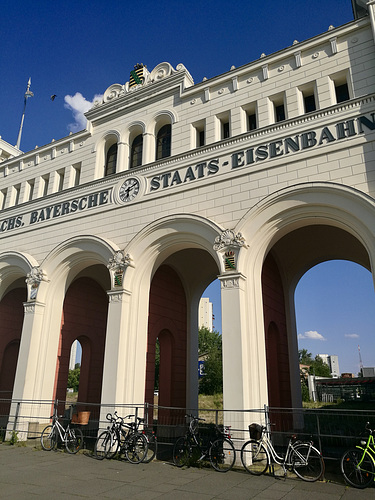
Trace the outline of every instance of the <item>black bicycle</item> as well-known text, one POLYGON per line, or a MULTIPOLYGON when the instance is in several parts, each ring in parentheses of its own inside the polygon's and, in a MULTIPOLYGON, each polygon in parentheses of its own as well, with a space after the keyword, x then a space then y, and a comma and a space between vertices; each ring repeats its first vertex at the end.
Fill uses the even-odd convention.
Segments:
POLYGON ((199 421, 205 420, 192 415, 184 415, 188 419, 189 425, 188 430, 184 436, 179 437, 175 443, 173 451, 173 461, 176 466, 180 467, 187 465, 197 457, 197 461, 209 460, 212 467, 217 471, 222 472, 226 472, 232 469, 236 459, 236 454, 234 445, 230 438, 229 428, 225 429, 224 434, 216 425, 216 435, 214 440, 208 439, 206 444, 199 434, 198 429, 199 421))
MULTIPOLYGON (((122 455, 131 463, 136 464, 143 462, 147 458, 148 442, 144 434, 138 431, 139 422, 136 421, 128 423, 124 423, 124 419, 115 412, 113 417, 109 412, 106 417, 111 424, 107 429, 98 436, 94 448, 94 455, 97 459, 112 458, 117 454, 122 455)), ((135 415, 130 415, 124 418, 131 418, 135 415)))

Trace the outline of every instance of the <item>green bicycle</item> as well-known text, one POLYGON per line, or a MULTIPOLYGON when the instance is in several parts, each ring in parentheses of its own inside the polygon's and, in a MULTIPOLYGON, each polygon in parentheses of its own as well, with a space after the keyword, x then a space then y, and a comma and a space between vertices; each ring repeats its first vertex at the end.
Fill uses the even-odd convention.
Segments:
POLYGON ((341 471, 346 482, 353 487, 361 489, 365 488, 375 481, 375 444, 373 434, 375 431, 369 428, 369 421, 364 428, 369 432, 369 435, 367 441, 361 441, 361 446, 358 445, 347 450, 342 457, 341 462, 341 471))

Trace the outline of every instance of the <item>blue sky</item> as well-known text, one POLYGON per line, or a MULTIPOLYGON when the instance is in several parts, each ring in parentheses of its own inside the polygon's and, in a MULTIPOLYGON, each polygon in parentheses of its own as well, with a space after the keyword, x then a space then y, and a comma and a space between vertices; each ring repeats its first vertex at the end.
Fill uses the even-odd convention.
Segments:
MULTIPOLYGON (((337 26, 353 20, 351 0, 246 0, 229 3, 222 0, 160 1, 74 1, 50 2, 37 0, 33 2, 2 0, 2 25, 0 33, 2 78, 0 84, 0 136, 11 144, 16 144, 23 106, 23 98, 29 76, 34 97, 28 99, 21 146, 24 152, 66 136, 82 128, 82 112, 88 109, 96 96, 102 94, 113 83, 125 84, 134 65, 142 61, 151 71, 159 62, 168 61, 175 67, 180 62, 186 66, 196 83, 227 71, 234 65, 238 67, 259 58, 261 53, 270 54, 291 45, 295 39, 301 41, 326 31, 330 25, 337 26), (55 94, 55 101, 49 98, 55 94)), ((375 366, 375 349, 373 332, 375 301, 371 275, 353 264, 347 283, 340 281, 347 272, 342 271, 339 264, 323 264, 325 271, 310 271, 301 281, 296 294, 298 333, 303 336, 308 332, 317 332, 325 339, 300 338, 300 347, 315 353, 338 354, 341 371, 358 371, 357 344, 361 345, 362 358, 366 366, 375 366), (358 288, 353 286, 358 278, 358 288)), ((219 288, 216 283, 211 294, 214 303, 215 327, 220 330, 219 288)))

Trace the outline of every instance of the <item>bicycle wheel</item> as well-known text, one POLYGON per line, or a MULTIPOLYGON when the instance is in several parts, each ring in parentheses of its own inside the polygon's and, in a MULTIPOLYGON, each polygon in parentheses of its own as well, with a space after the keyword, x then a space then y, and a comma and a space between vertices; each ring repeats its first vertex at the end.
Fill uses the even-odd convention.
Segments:
POLYGON ((258 476, 264 474, 267 470, 270 462, 268 452, 263 444, 255 440, 249 440, 242 446, 241 451, 241 461, 245 469, 251 474, 258 476))
POLYGON ((66 432, 65 437, 65 445, 67 452, 71 454, 75 454, 82 448, 83 444, 83 434, 80 428, 71 428, 69 427, 66 432))
POLYGON ((142 434, 136 433, 126 438, 125 453, 127 459, 130 463, 137 464, 143 462, 147 454, 147 450, 148 446, 146 437, 142 434))
POLYGON ((188 465, 190 457, 190 449, 186 437, 182 436, 177 439, 174 446, 173 451, 173 463, 178 467, 182 467, 188 465))
POLYGON ((154 433, 149 433, 145 436, 148 441, 148 449, 146 457, 143 462, 144 463, 148 463, 152 461, 155 457, 157 452, 157 439, 154 433))
POLYGON ((319 451, 308 443, 303 443, 294 447, 291 453, 291 461, 293 470, 302 480, 312 482, 319 480, 324 472, 324 461, 319 451))
POLYGON ((106 457, 107 451, 111 446, 111 433, 108 431, 103 431, 97 438, 94 446, 94 450, 93 454, 98 460, 102 460, 106 457))
POLYGON ((341 460, 341 471, 346 482, 353 487, 361 489, 366 488, 374 479, 374 464, 368 454, 363 455, 364 451, 358 448, 351 448, 345 452, 341 460))
POLYGON ((56 447, 57 441, 57 435, 55 427, 53 425, 49 425, 45 427, 46 428, 42 431, 41 438, 41 444, 42 448, 46 451, 49 451, 56 447))
POLYGON ((119 451, 120 447, 120 436, 115 432, 110 432, 109 430, 110 438, 106 444, 106 456, 104 456, 108 459, 112 459, 119 451))
POLYGON ((235 449, 232 441, 227 438, 218 438, 211 446, 209 452, 210 463, 215 470, 221 472, 226 472, 232 469, 235 462, 236 456, 235 449))

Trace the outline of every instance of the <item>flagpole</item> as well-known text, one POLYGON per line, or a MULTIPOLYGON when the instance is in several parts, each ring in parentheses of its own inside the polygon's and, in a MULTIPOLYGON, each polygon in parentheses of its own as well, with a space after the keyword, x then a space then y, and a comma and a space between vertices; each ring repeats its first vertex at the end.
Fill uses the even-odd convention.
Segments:
POLYGON ((18 150, 19 148, 20 150, 20 145, 24 120, 26 107, 27 100, 29 97, 33 97, 34 93, 30 91, 31 82, 31 78, 29 78, 26 91, 24 95, 24 106, 21 121, 18 137, 16 146, 18 150))

